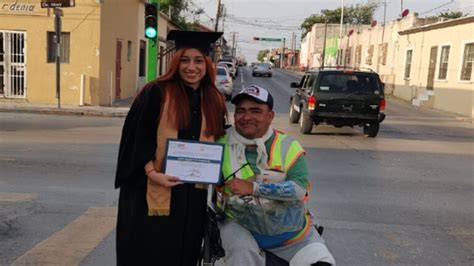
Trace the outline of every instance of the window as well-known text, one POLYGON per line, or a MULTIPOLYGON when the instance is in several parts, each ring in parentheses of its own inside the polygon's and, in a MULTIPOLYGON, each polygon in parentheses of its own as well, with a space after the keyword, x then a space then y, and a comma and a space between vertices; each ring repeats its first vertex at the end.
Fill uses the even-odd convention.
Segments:
POLYGON ((410 78, 411 66, 412 62, 412 58, 413 50, 407 50, 406 53, 405 66, 404 77, 405 79, 409 79, 410 78))
POLYGON ((349 65, 351 64, 351 53, 352 47, 349 46, 346 51, 346 64, 349 65))
POLYGON ((374 45, 370 45, 367 52, 366 64, 368 65, 372 65, 372 61, 373 55, 374 45))
POLYGON ((344 51, 343 49, 339 49, 338 52, 338 64, 341 65, 343 64, 343 55, 344 51))
POLYGON ((362 45, 358 45, 356 49, 356 53, 355 57, 356 55, 355 63, 358 65, 362 64, 361 63, 361 57, 362 45))
POLYGON ((130 62, 131 62, 132 50, 132 43, 133 42, 129 41, 127 43, 127 61, 130 62))
POLYGON ((465 45, 463 57, 461 73, 461 80, 466 81, 470 81, 471 79, 472 70, 474 58, 474 43, 469 43, 465 45))
POLYGON ((448 63, 449 59, 450 46, 442 46, 440 60, 439 70, 438 79, 441 80, 445 80, 447 76, 448 63))
POLYGON ((382 43, 384 44, 379 44, 379 52, 378 63, 384 65, 386 64, 387 52, 388 47, 388 43, 382 43))
MULTIPOLYGON (((60 47, 60 62, 63 63, 69 63, 70 61, 70 33, 66 32, 62 32, 61 34, 60 47)), ((55 32, 47 32, 47 63, 52 63, 56 62, 56 36, 55 32)))

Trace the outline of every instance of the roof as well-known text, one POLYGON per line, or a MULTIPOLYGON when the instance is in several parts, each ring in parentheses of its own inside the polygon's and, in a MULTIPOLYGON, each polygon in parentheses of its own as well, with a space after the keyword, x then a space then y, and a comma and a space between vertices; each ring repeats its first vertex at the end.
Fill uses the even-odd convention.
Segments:
POLYGON ((400 35, 405 35, 413 33, 424 32, 432 30, 450 27, 464 24, 473 23, 474 23, 474 16, 466 16, 468 17, 463 17, 455 19, 447 20, 435 23, 422 26, 418 27, 415 27, 405 30, 399 32, 400 35))

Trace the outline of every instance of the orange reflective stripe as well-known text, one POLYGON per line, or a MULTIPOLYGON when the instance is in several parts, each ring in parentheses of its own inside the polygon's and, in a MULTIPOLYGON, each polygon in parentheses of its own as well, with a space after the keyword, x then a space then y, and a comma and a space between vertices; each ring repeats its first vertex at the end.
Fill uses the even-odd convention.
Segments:
POLYGON ((303 149, 302 151, 298 152, 292 159, 288 164, 286 167, 285 171, 288 172, 291 167, 295 164, 299 157, 303 155, 305 153, 303 149))
POLYGON ((273 161, 274 151, 274 149, 277 143, 278 139, 278 133, 277 135, 276 130, 274 130, 274 138, 272 143, 271 146, 269 153, 269 157, 267 162, 268 166, 269 164, 270 166, 273 161))
POLYGON ((309 231, 312 225, 311 226, 311 221, 309 215, 305 215, 305 227, 293 237, 290 239, 284 242, 285 243, 284 245, 292 244, 296 242, 297 242, 305 237, 309 231))

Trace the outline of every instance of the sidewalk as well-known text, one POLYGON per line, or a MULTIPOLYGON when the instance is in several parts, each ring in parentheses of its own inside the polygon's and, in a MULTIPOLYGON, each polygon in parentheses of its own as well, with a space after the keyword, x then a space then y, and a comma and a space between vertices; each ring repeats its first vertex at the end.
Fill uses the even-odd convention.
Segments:
POLYGON ((88 106, 66 105, 61 105, 61 108, 58 108, 57 104, 36 104, 24 102, 16 102, 0 101, 0 112, 32 113, 41 114, 71 115, 80 116, 93 116, 116 117, 125 117, 127 114, 134 98, 129 98, 114 103, 114 106, 110 107, 102 106, 88 106))

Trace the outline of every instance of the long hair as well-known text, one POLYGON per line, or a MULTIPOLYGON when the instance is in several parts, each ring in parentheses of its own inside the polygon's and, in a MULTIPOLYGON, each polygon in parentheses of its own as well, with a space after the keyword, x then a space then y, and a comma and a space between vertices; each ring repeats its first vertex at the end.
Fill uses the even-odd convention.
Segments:
MULTIPOLYGON (((227 112, 224 96, 220 93, 215 85, 216 70, 213 66, 211 59, 207 56, 203 54, 206 67, 206 73, 200 83, 201 93, 201 108, 206 120, 206 130, 204 133, 209 136, 221 136, 225 133, 224 128, 224 123, 227 112)), ((156 84, 159 83, 162 88, 162 101, 166 99, 170 99, 170 107, 175 113, 176 117, 175 122, 178 129, 185 129, 189 126, 190 112, 188 98, 184 88, 184 84, 179 74, 179 69, 180 59, 188 48, 182 48, 176 52, 171 61, 165 74, 150 83, 156 84)))

